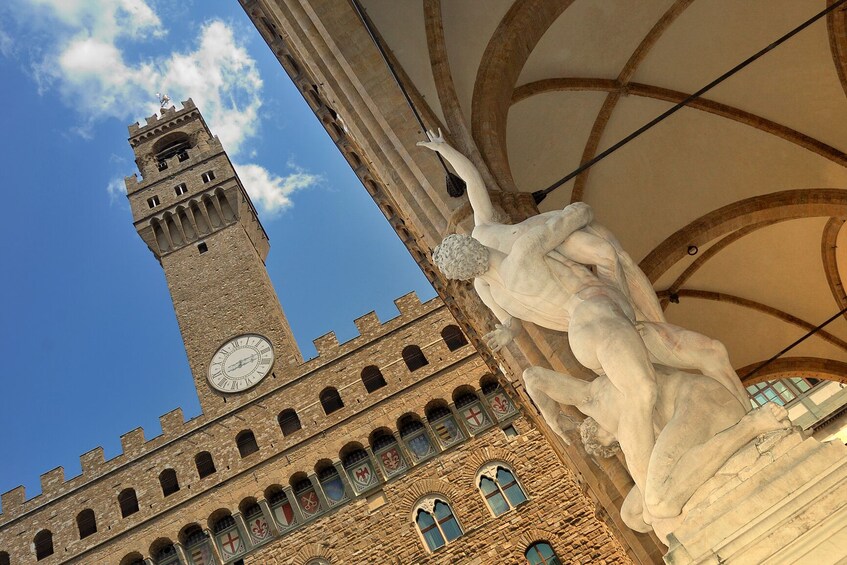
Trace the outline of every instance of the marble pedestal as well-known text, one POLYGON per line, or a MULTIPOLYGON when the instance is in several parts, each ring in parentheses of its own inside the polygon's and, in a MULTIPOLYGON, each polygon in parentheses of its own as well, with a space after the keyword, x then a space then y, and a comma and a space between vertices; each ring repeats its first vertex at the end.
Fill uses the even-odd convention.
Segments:
POLYGON ((713 478, 697 491, 684 509, 681 520, 655 524, 657 533, 668 540, 669 549, 663 560, 669 565, 698 564, 777 565, 802 564, 824 565, 847 562, 847 446, 839 443, 821 443, 811 438, 804 439, 799 431, 781 431, 751 443, 734 455, 713 478))

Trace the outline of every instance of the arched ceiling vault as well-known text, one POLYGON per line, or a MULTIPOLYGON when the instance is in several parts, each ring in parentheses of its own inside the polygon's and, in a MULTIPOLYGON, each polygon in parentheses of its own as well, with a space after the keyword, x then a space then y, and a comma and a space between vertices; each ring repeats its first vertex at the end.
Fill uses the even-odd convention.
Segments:
MULTIPOLYGON (((669 320, 724 340, 738 368, 766 358, 847 305, 842 278, 847 272, 845 223, 847 209, 847 11, 839 8, 638 138, 553 192, 539 207, 544 212, 581 199, 593 205, 597 219, 616 233, 662 295, 678 294, 681 303, 664 302, 669 320)), ((831 4, 834 0, 648 0, 639 3, 623 0, 424 0, 399 4, 385 0, 362 0, 369 15, 414 87, 447 125, 455 143, 477 163, 492 190, 534 192, 561 178, 688 95, 831 4)), ((843 380, 847 358, 847 319, 839 319, 813 340, 765 372, 772 377, 804 369, 843 380)))

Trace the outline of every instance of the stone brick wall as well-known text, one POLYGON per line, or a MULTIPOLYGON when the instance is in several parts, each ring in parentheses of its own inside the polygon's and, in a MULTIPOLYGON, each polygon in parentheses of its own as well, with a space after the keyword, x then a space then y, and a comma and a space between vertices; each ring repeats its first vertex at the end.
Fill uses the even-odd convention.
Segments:
POLYGON ((524 417, 512 423, 521 434, 508 439, 499 427, 495 426, 469 441, 385 484, 382 490, 386 502, 378 508, 361 498, 247 556, 244 563, 269 565, 300 564, 314 556, 323 556, 333 563, 356 564, 385 563, 412 564, 434 563, 451 564, 492 564, 525 563, 524 552, 533 542, 543 540, 551 544, 564 563, 590 563, 596 565, 630 562, 604 523, 595 518, 593 507, 577 485, 573 475, 560 461, 538 430, 524 417), (464 532, 463 536, 432 553, 426 550, 413 522, 412 510, 418 499, 430 493, 442 495, 450 504, 464 532), (498 517, 492 515, 474 483, 478 469, 487 461, 503 461, 513 469, 529 500, 516 508, 498 517))

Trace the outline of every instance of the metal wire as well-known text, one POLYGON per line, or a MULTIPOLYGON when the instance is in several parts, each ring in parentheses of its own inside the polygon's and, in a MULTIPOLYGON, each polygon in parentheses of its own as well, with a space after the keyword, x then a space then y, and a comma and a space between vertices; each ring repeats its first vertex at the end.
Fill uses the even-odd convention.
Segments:
POLYGON ((749 65, 764 55, 839 7, 844 4, 847 0, 838 0, 825 9, 781 37, 769 45, 723 74, 699 90, 687 97, 634 132, 586 162, 582 164, 575 170, 545 189, 533 192, 533 198, 537 204, 543 201, 547 195, 609 155, 636 138, 685 106, 749 65))

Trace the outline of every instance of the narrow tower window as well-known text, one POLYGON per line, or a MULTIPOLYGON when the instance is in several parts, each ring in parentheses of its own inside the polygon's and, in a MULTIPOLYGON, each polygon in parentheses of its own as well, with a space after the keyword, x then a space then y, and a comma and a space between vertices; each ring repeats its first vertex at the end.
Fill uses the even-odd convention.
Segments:
POLYGON ((37 560, 40 560, 53 554, 54 551, 53 546, 52 533, 48 530, 42 530, 36 534, 34 538, 34 545, 37 560))
POLYGON ((201 176, 203 183, 207 183, 215 179, 215 176, 214 171, 206 171, 208 172, 204 172, 201 176))
POLYGON ((326 415, 328 415, 344 406, 343 402, 338 392, 335 388, 329 387, 320 392, 320 401, 326 415))
POLYGON ((469 343, 457 325, 449 325, 441 331, 441 335, 447 346, 450 351, 454 351, 469 343))
POLYGON ((163 494, 166 497, 180 490, 180 489, 175 470, 171 469, 166 469, 159 475, 159 479, 163 494))
POLYGON ((80 540, 97 532, 96 519, 93 510, 90 509, 86 509, 79 513, 76 519, 80 540))
POLYGON ((366 366, 361 373, 361 378, 368 393, 373 392, 378 389, 386 386, 386 382, 380 370, 375 366, 366 366))
POLYGON ((198 474, 201 479, 215 473, 216 469, 211 454, 205 451, 195 455, 195 462, 198 474))
POLYGON ((237 446, 241 457, 243 458, 251 454, 259 451, 259 447, 252 431, 249 430, 241 431, 236 438, 237 446))
POLYGON ((284 436, 287 436, 301 429, 301 423, 297 414, 294 409, 286 409, 279 414, 278 419, 279 425, 284 436))
POLYGON ((187 193, 187 187, 185 183, 182 183, 174 187, 175 193, 178 196, 180 196, 187 193))
POLYGON ((149 207, 151 209, 156 207, 160 205, 160 201, 158 196, 154 196, 152 197, 147 199, 147 203, 149 207))
POLYGON ((118 500, 121 511, 121 514, 124 518, 138 511, 139 509, 138 503, 135 491, 131 488, 127 488, 120 492, 118 496, 118 500))
POLYGON ((402 352, 402 356, 409 370, 414 371, 429 364, 420 347, 416 345, 409 345, 404 348, 402 352))

